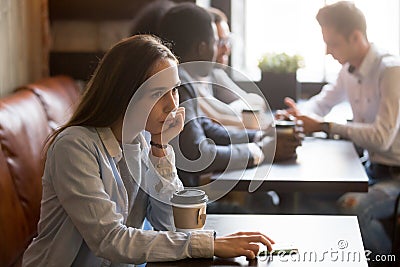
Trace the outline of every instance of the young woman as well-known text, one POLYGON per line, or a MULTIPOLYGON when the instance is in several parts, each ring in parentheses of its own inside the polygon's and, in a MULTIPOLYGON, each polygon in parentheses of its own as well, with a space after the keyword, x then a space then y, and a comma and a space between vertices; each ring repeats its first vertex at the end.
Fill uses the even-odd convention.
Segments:
POLYGON ((182 130, 184 121, 184 108, 178 108, 179 98, 176 87, 179 83, 176 57, 157 39, 147 35, 137 35, 119 42, 105 55, 88 85, 80 104, 69 122, 55 133, 49 143, 43 181, 43 192, 38 234, 24 254, 23 266, 114 266, 155 261, 177 260, 187 257, 234 257, 243 255, 253 259, 259 248, 258 243, 262 243, 270 249, 273 241, 263 234, 256 232, 237 233, 226 237, 214 237, 213 231, 201 231, 188 234, 171 231, 145 231, 141 229, 145 216, 157 230, 173 230, 172 207, 160 200, 169 198, 173 192, 182 188, 173 163, 174 151, 167 143, 182 130), (149 83, 145 86, 140 86, 148 79, 167 69, 170 75, 149 83), (150 150, 142 134, 143 129, 150 132, 152 145, 150 150), (127 139, 135 156, 127 156, 125 148, 123 154, 121 147, 126 144, 127 139), (138 115, 137 123, 123 119, 129 106, 130 120, 133 113, 138 115), (145 122, 139 116, 146 108, 150 110, 145 122), (151 197, 145 192, 153 191, 161 195, 159 199, 151 197), (132 132, 125 133, 126 125, 132 126, 132 132), (137 98, 132 109, 132 98, 137 98), (145 188, 154 185, 159 188, 145 188), (140 170, 132 170, 133 165, 140 170), (124 142, 122 140, 124 128, 124 142))

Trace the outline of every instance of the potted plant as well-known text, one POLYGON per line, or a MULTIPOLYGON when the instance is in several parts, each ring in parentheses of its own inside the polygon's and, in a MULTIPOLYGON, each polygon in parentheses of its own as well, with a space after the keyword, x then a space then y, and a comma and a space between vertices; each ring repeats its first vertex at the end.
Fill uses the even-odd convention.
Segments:
POLYGON ((282 100, 287 96, 297 100, 299 93, 300 87, 297 81, 296 71, 304 65, 303 58, 299 55, 289 55, 285 53, 265 53, 259 60, 258 66, 262 73, 262 78, 258 85, 260 89, 266 98, 272 110, 286 108, 282 100))

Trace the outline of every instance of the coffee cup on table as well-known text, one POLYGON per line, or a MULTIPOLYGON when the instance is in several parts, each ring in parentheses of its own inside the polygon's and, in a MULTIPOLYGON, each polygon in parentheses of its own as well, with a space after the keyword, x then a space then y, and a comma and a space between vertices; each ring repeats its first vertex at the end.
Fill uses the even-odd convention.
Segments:
POLYGON ((296 129, 296 123, 295 121, 281 120, 276 120, 275 123, 275 127, 277 134, 283 134, 292 135, 295 133, 296 129))
POLYGON ((177 231, 188 233, 189 232, 203 229, 206 219, 206 205, 208 198, 204 191, 197 189, 184 189, 173 194, 171 201, 173 211, 174 223, 177 231))
POLYGON ((258 129, 262 128, 261 125, 261 110, 255 109, 243 109, 242 112, 242 120, 245 127, 245 128, 250 129, 258 129))

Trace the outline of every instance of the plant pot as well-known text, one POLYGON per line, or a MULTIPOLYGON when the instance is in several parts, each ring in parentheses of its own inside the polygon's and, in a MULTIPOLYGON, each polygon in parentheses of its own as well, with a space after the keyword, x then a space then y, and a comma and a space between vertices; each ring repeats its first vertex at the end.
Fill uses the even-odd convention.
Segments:
POLYGON ((300 89, 300 85, 297 80, 296 73, 282 73, 266 72, 262 72, 261 81, 257 83, 258 86, 268 102, 272 110, 281 109, 287 108, 283 101, 285 97, 290 97, 297 101, 298 99, 300 89))

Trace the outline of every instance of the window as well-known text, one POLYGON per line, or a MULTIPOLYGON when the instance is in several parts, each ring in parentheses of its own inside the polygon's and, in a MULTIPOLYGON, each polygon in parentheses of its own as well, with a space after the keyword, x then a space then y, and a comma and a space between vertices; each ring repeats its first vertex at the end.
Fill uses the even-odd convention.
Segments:
MULTIPOLYGON (((257 66, 257 60, 264 52, 285 52, 289 54, 301 54, 305 60, 305 68, 298 70, 298 81, 307 82, 334 81, 340 66, 331 56, 325 56, 325 47, 319 25, 315 18, 318 11, 323 5, 333 3, 338 1, 320 0, 236 0, 231 2, 232 10, 231 28, 234 35, 234 45, 232 49, 232 64, 234 68, 242 70, 250 76, 256 79, 259 72, 257 66)), ((394 54, 399 54, 399 47, 400 43, 399 36, 400 29, 399 24, 400 5, 398 0, 386 0, 376 1, 354 0, 355 5, 362 10, 367 20, 367 34, 370 41, 394 54)))

